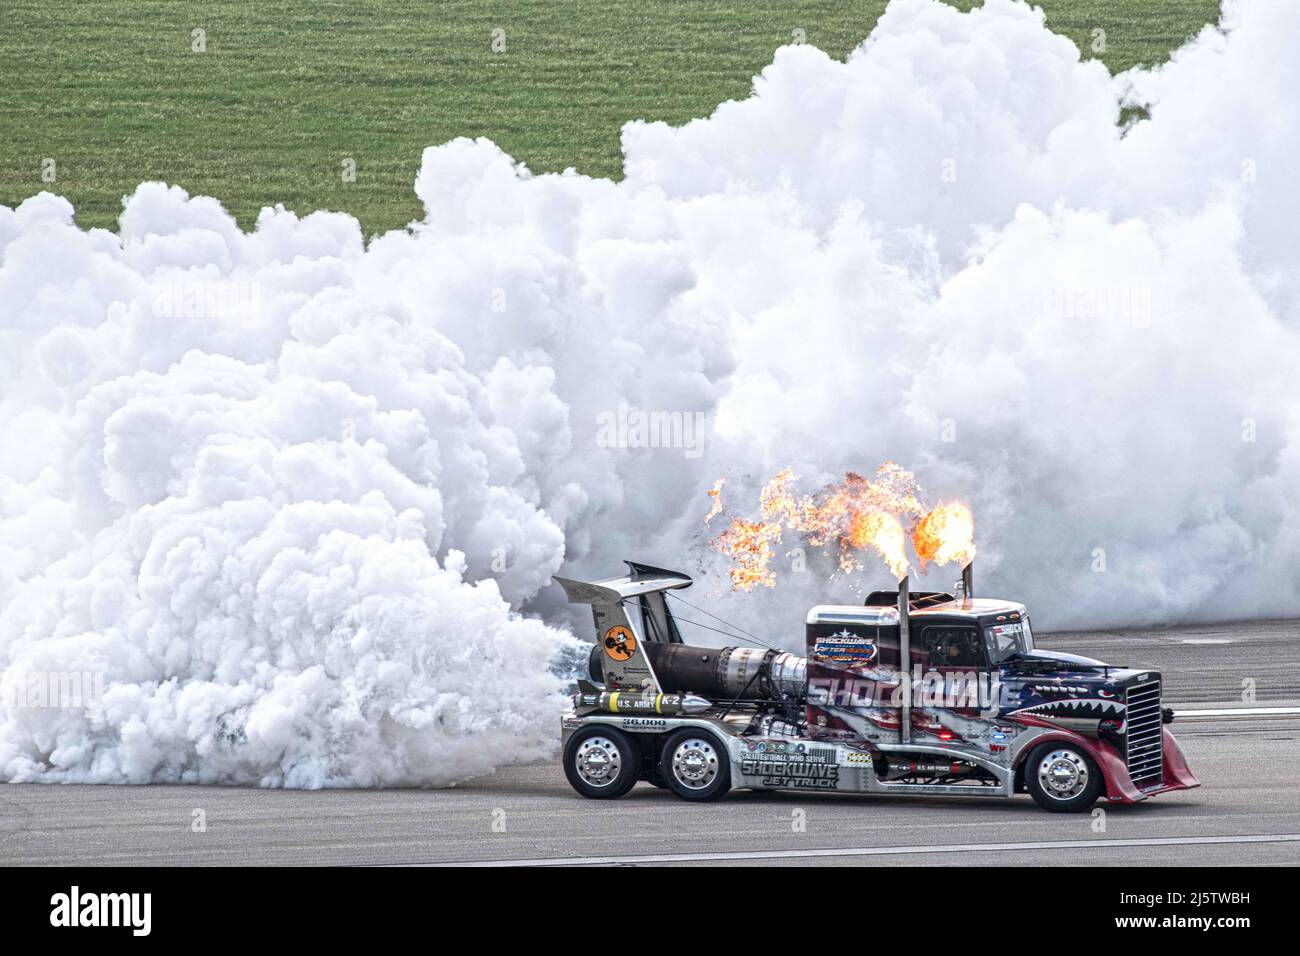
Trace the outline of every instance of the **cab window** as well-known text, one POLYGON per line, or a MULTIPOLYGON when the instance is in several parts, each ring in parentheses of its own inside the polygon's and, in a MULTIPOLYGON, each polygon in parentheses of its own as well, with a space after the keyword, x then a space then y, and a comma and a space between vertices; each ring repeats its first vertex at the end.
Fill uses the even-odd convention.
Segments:
POLYGON ((950 626, 930 626, 922 630, 922 645, 927 655, 928 665, 933 668, 948 667, 979 668, 985 666, 983 648, 978 631, 973 627, 950 626))
POLYGON ((987 626, 985 632, 990 660, 999 664, 1017 654, 1026 652, 1034 649, 1032 634, 1027 617, 1021 621, 987 626))

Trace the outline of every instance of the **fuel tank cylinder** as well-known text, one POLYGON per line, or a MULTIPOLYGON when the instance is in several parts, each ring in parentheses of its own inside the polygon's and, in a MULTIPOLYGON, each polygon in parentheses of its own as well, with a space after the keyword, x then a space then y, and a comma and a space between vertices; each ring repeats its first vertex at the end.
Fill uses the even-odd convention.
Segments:
POLYGON ((877 768, 884 781, 917 777, 942 778, 965 777, 975 774, 979 768, 965 761, 911 760, 896 755, 892 755, 884 759, 883 765, 877 768))
MULTIPOLYGON (((806 659, 775 650, 744 647, 711 648, 669 643, 643 643, 643 647, 659 680, 662 690, 667 693, 697 693, 713 699, 748 699, 759 700, 802 699, 805 695, 806 659)), ((603 682, 602 658, 597 647, 590 658, 590 672, 593 680, 603 682)))

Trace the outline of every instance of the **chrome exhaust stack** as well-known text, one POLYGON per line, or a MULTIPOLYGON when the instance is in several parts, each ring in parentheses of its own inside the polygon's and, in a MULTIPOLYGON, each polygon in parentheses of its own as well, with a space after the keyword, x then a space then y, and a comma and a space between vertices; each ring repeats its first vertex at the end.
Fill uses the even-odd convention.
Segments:
POLYGON ((910 743, 911 688, 910 683, 910 630, 909 625, 910 597, 909 578, 906 574, 898 581, 899 650, 900 687, 903 693, 900 717, 900 743, 910 743))

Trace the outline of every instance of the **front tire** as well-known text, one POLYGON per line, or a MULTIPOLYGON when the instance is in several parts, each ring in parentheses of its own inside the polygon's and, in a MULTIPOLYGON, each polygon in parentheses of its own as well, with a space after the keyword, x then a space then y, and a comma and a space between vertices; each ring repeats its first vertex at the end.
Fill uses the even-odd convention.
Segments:
POLYGON ((590 799, 612 799, 620 797, 630 791, 637 781, 641 757, 638 744, 627 735, 612 727, 593 725, 575 732, 566 745, 563 758, 565 774, 572 787, 581 795, 590 799))
POLYGON ((726 794, 731 786, 731 763, 729 753, 714 734, 686 728, 670 736, 661 751, 660 774, 670 790, 682 799, 701 802, 715 800, 726 794))
POLYGON ((1024 780, 1026 788, 1039 806, 1048 811, 1066 813, 1087 811, 1101 794, 1104 782, 1099 768, 1083 749, 1073 744, 1051 741, 1038 746, 1027 758, 1024 768, 1024 780))

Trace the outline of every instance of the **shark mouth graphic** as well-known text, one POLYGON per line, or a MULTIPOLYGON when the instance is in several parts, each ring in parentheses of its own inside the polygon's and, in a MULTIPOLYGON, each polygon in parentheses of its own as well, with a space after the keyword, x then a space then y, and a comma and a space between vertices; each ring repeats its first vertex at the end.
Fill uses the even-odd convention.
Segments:
POLYGON ((1123 703, 1095 698, 1083 698, 1052 701, 1016 710, 1013 714, 1032 714, 1037 716, 1088 719, 1104 719, 1123 716, 1125 708, 1123 703))

